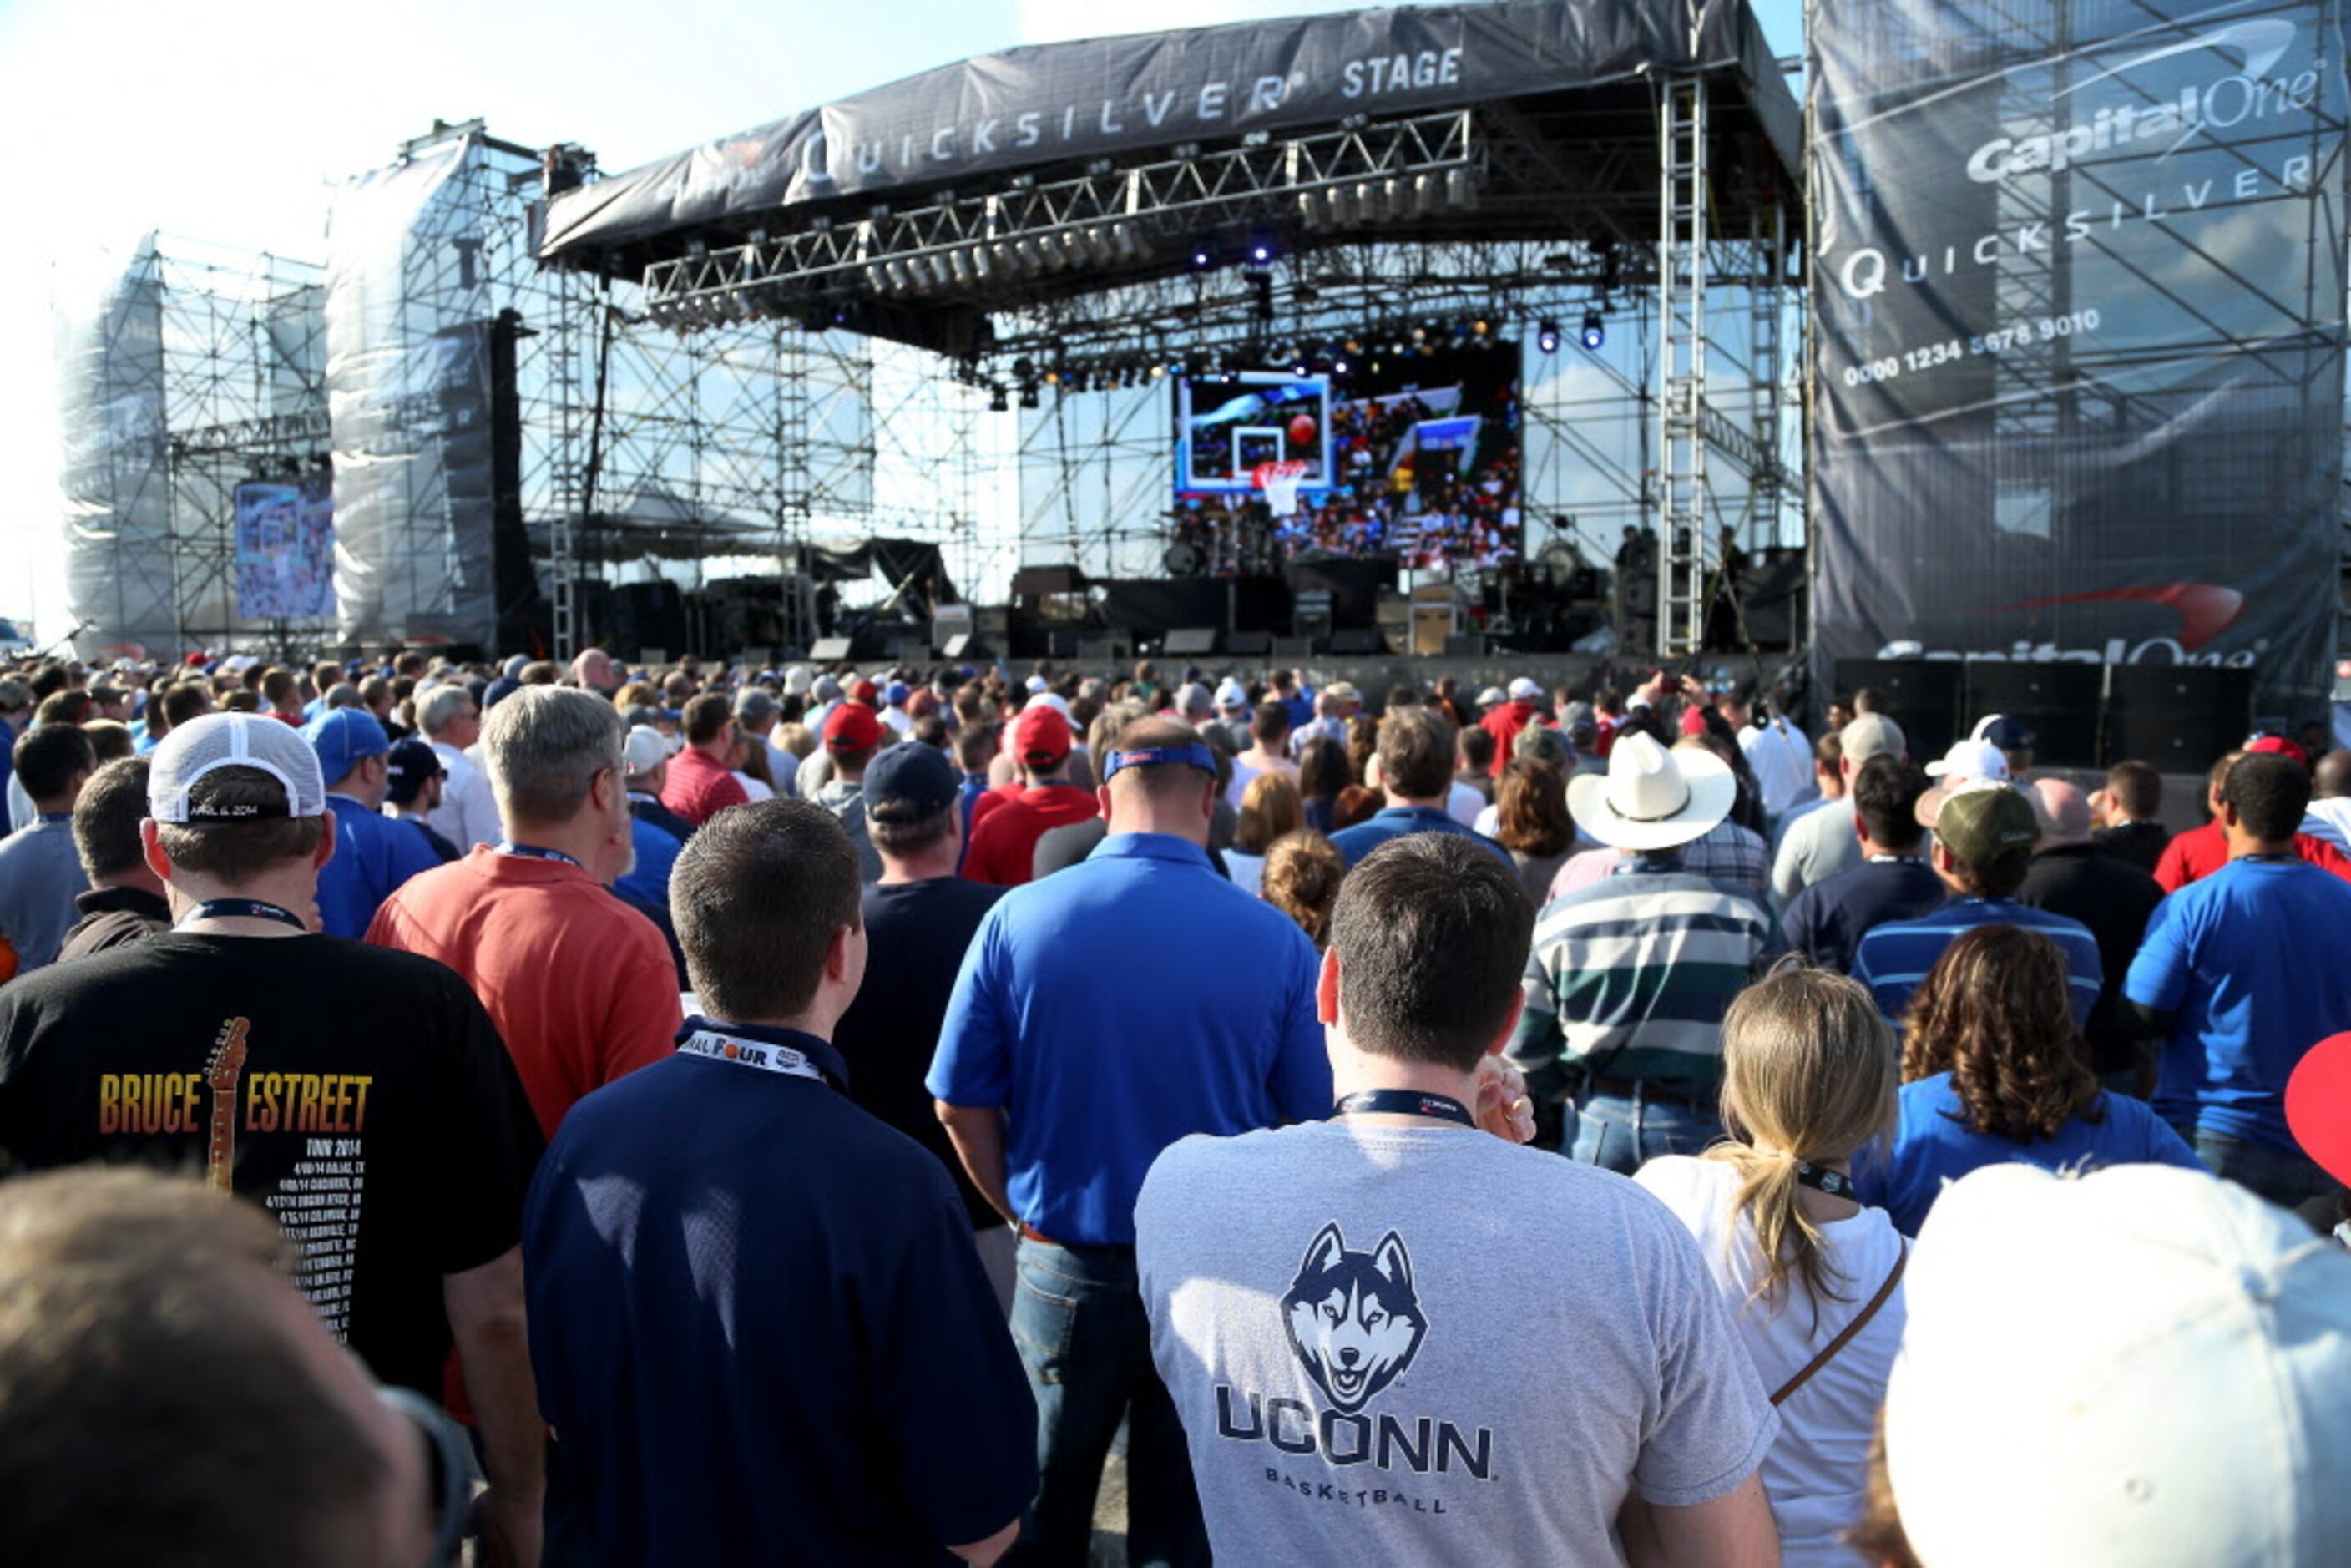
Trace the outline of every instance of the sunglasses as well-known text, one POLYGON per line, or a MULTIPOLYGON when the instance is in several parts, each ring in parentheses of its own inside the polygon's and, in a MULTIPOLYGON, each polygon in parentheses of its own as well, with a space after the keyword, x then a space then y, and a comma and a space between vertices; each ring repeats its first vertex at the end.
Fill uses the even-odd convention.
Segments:
POLYGON ((436 1405, 405 1387, 381 1387, 377 1397, 417 1429, 424 1444, 428 1464, 428 1490, 434 1500, 434 1545, 425 1568, 447 1568, 459 1561, 459 1552, 470 1520, 472 1497, 478 1474, 470 1440, 464 1429, 436 1405))

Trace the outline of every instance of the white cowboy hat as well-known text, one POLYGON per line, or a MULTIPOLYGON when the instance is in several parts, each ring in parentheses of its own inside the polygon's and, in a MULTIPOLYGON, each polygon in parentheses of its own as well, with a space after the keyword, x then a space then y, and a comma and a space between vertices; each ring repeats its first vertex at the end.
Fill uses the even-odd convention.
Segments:
POLYGON ((1568 806, 1578 826, 1602 843, 1620 849, 1654 850, 1677 847, 1703 836, 1726 818, 1736 800, 1737 781, 1728 766, 1708 750, 1693 747, 1667 749, 1646 733, 1636 731, 1620 737, 1611 750, 1606 775, 1586 774, 1568 780, 1568 806))

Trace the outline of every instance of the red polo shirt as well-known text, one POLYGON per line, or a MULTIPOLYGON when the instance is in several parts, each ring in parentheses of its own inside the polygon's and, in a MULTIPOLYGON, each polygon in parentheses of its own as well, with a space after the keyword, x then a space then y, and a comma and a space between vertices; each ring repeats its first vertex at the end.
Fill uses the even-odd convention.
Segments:
POLYGON ((489 1012, 512 1057, 542 1129, 550 1137, 570 1105, 598 1087, 671 1054, 683 1020, 674 969, 665 941, 653 924, 576 864, 500 853, 490 846, 475 846, 469 856, 412 878, 381 904, 366 936, 370 943, 436 959, 462 975, 489 1012))
POLYGON ((1094 792, 1068 784, 1050 784, 1029 788, 975 824, 961 873, 965 879, 1002 886, 1018 886, 1031 881, 1037 841, 1051 828, 1091 820, 1100 813, 1094 792))
MULTIPOLYGON (((2166 847, 2155 871, 2155 879, 2168 894, 2216 872, 2228 862, 2230 856, 2224 831, 2216 821, 2175 836, 2166 847)), ((2351 861, 2324 841, 2306 834, 2296 833, 2294 846, 2302 859, 2351 881, 2351 861)))
POLYGON ((748 796, 742 784, 724 764, 690 747, 669 759, 665 783, 659 798, 664 805, 696 828, 724 807, 747 802, 748 796))
POLYGON ((1513 744, 1519 733, 1538 718, 1537 704, 1522 698, 1513 700, 1494 709, 1480 721, 1480 727, 1495 738, 1496 746, 1489 771, 1493 777, 1499 778, 1511 759, 1513 744))

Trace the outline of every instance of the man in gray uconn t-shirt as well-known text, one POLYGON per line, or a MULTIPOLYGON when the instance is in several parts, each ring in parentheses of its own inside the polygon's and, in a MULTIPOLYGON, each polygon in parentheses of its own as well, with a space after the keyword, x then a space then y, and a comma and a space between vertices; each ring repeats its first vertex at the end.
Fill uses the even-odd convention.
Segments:
POLYGON ((1184 1424, 1211 1542, 1219 1560, 1333 1564, 1511 1562, 1604 1565, 1657 1560, 1758 1568, 1779 1562, 1773 1525, 1757 1472, 1779 1425, 1687 1231, 1628 1179, 1491 1135, 1496 1118, 1479 1108, 1478 1062, 1510 1039, 1533 913, 1510 868, 1470 840, 1420 834, 1383 846, 1348 875, 1335 909, 1318 997, 1341 1100, 1331 1121, 1224 1138, 1187 1137, 1160 1155, 1137 1199, 1138 1267, 1155 1360, 1184 1424))

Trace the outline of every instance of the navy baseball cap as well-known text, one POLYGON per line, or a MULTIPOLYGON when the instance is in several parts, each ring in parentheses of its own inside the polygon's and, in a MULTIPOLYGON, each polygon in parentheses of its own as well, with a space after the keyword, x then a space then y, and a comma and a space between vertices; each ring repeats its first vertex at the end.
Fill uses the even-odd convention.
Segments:
POLYGON ((862 802, 867 817, 888 824, 909 824, 930 818, 955 802, 962 781, 954 765, 943 752, 916 741, 884 748, 867 768, 862 781, 862 802))
POLYGON ((362 707, 346 707, 329 711, 310 726, 305 734, 318 756, 324 779, 330 786, 349 774, 353 767, 365 758, 388 753, 390 741, 381 723, 362 707))
POLYGON ((427 742, 411 737, 393 744, 386 754, 388 780, 387 798, 395 804, 407 804, 416 798, 425 782, 444 771, 438 755, 427 742))

